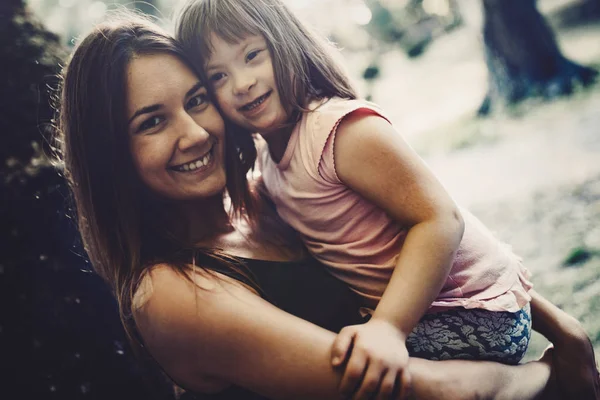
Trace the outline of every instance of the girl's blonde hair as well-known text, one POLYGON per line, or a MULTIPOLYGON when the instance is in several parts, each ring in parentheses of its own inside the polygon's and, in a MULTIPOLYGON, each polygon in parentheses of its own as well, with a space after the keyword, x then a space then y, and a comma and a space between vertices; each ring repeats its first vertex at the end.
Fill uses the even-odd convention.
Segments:
POLYGON ((224 40, 233 44, 250 35, 262 35, 265 39, 271 54, 277 86, 282 104, 288 115, 299 117, 300 113, 307 111, 309 102, 316 99, 335 97, 355 99, 357 94, 346 73, 335 59, 335 55, 339 54, 336 48, 324 38, 314 33, 297 18, 281 0, 187 0, 176 15, 175 35, 193 60, 199 67, 204 68, 213 51, 210 40, 213 33, 224 40))

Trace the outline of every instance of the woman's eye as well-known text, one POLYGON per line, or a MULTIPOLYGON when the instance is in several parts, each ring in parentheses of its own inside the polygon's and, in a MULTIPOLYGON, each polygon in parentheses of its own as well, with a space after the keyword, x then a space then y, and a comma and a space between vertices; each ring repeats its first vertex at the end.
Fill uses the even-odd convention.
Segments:
POLYGON ((253 50, 248 53, 246 57, 246 62, 251 61, 263 50, 253 50))
POLYGON ((163 119, 161 117, 157 116, 153 116, 141 123, 137 131, 142 132, 153 128, 161 123, 163 119))
POLYGON ((205 104, 209 102, 207 94, 203 93, 195 96, 190 99, 187 104, 186 107, 188 109, 194 108, 205 104))

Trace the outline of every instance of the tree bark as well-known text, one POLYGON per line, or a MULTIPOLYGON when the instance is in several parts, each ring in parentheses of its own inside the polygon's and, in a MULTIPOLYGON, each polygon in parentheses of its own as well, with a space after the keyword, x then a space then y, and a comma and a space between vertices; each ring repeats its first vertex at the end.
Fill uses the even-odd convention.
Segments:
POLYGON ((517 103, 529 97, 538 96, 549 98, 572 93, 574 84, 578 82, 585 86, 592 84, 598 73, 594 69, 582 66, 567 59, 562 55, 551 29, 537 9, 535 0, 483 0, 485 19, 483 33, 487 65, 489 70, 488 89, 485 99, 479 110, 479 115, 485 115, 498 104, 508 105, 517 103))

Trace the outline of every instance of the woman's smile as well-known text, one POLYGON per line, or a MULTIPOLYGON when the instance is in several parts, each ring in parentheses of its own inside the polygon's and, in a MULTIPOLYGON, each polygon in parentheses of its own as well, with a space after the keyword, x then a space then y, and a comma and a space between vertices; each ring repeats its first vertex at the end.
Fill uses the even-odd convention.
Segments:
POLYGON ((207 153, 201 156, 194 160, 178 165, 170 167, 169 168, 175 171, 185 173, 196 172, 201 172, 207 170, 210 166, 214 165, 213 160, 213 146, 207 153))
POLYGON ((168 54, 143 55, 132 60, 128 69, 128 106, 130 118, 130 146, 133 162, 140 177, 146 186, 161 197, 176 200, 201 200, 222 192, 226 183, 224 154, 225 129, 223 120, 214 106, 209 100, 206 89, 187 65, 177 58, 168 54))

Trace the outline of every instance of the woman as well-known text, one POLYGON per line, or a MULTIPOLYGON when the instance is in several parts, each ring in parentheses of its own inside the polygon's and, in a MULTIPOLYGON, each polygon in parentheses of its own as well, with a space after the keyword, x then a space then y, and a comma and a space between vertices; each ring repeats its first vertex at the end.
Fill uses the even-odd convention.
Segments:
MULTIPOLYGON (((149 355, 179 385, 197 393, 215 393, 213 398, 251 398, 253 392, 269 398, 339 398, 338 386, 342 371, 331 368, 329 358, 335 330, 358 321, 356 302, 341 284, 334 281, 308 260, 292 234, 281 225, 266 201, 249 189, 244 179, 253 161, 253 144, 234 142, 191 63, 174 40, 151 23, 137 16, 126 15, 99 26, 78 45, 65 71, 60 110, 59 130, 66 174, 74 194, 80 231, 95 269, 108 282, 117 297, 123 324, 140 353, 149 355)), ((551 350, 541 361, 512 367, 489 362, 411 360, 409 367, 414 392, 419 398, 462 399, 479 397, 525 399, 552 392, 551 350)), ((581 344, 578 328, 573 335, 563 335, 569 343, 581 344)), ((405 374, 392 389, 406 393, 405 374)), ((542 316, 539 320, 553 326, 556 322, 542 316)))

